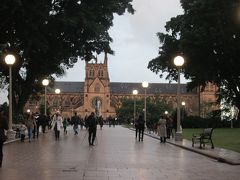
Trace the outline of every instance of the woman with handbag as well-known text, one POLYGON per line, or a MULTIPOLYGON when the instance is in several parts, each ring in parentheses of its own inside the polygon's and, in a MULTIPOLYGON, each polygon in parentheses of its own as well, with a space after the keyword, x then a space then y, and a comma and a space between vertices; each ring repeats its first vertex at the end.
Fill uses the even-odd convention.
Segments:
POLYGON ((2 167, 3 153, 3 143, 5 142, 7 138, 5 134, 5 130, 8 130, 8 125, 6 115, 5 117, 3 107, 0 107, 0 168, 2 167))

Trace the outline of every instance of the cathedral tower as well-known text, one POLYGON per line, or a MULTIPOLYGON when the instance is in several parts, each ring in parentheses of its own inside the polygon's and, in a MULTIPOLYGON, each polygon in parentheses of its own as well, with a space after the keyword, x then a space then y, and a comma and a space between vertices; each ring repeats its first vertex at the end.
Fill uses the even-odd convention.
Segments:
POLYGON ((104 62, 102 63, 98 63, 96 58, 95 62, 86 62, 85 70, 86 74, 85 73, 84 94, 84 108, 85 115, 89 115, 92 112, 96 112, 96 108, 97 109, 99 110, 98 115, 103 117, 104 118, 108 117, 110 114, 110 94, 109 81, 108 64, 108 60, 107 53, 105 53, 104 62))

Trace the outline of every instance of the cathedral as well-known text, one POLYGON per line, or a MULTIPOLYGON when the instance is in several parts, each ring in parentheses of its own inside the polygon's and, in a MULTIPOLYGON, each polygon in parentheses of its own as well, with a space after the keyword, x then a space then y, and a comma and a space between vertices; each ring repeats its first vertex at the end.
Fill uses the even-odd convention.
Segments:
MULTIPOLYGON (((142 83, 114 82, 110 81, 108 69, 108 58, 106 53, 105 55, 103 63, 93 62, 86 62, 85 71, 85 82, 55 82, 54 87, 47 87, 47 106, 53 114, 57 110, 61 111, 64 117, 71 117, 75 111, 82 117, 84 117, 97 109, 99 110, 99 114, 105 119, 110 116, 115 117, 117 108, 121 107, 121 100, 124 98, 129 98, 131 99, 136 98, 140 99, 145 97, 145 91, 142 86, 142 83), (132 92, 134 89, 138 90, 138 94, 133 96, 132 92), (60 93, 56 94, 54 89, 60 89, 60 93)), ((208 84, 203 92, 198 89, 188 92, 186 88, 186 84, 180 84, 181 98, 181 102, 184 102, 185 109, 188 115, 199 115, 204 116, 207 112, 203 109, 203 104, 210 104, 217 101, 215 96, 217 89, 214 85, 208 84)), ((146 91, 146 95, 150 98, 159 97, 166 103, 175 108, 177 107, 177 84, 163 83, 150 83, 146 91)), ((26 103, 25 110, 28 109, 33 112, 39 112, 39 108, 41 104, 44 104, 44 94, 40 101, 31 100, 26 103)), ((209 107, 205 110, 209 112, 209 107)))

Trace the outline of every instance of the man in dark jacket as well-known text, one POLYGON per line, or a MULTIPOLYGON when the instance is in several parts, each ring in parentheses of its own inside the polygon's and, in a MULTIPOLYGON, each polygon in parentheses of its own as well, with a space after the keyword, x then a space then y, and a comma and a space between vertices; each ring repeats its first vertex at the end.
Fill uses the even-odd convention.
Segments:
POLYGON ((8 130, 8 124, 6 116, 5 117, 3 109, 4 108, 0 107, 0 168, 2 167, 3 151, 2 152, 3 146, 3 144, 6 140, 6 138, 4 130, 8 130))
POLYGON ((94 146, 94 141, 96 137, 97 123, 97 122, 94 112, 92 112, 90 116, 87 118, 87 122, 86 123, 88 128, 89 134, 88 141, 89 139, 89 144, 90 146, 94 146))
POLYGON ((45 133, 45 128, 47 124, 47 120, 46 116, 42 113, 40 115, 39 114, 36 122, 37 126, 36 130, 37 134, 37 139, 39 135, 39 133, 40 125, 42 128, 42 133, 45 133))
POLYGON ((77 135, 78 133, 78 126, 80 123, 80 119, 78 115, 77 116, 77 112, 75 112, 73 117, 71 119, 71 124, 73 124, 74 135, 77 135))
POLYGON ((138 125, 139 135, 139 142, 140 140, 143 141, 144 131, 145 122, 142 115, 139 115, 139 117, 137 121, 138 125))

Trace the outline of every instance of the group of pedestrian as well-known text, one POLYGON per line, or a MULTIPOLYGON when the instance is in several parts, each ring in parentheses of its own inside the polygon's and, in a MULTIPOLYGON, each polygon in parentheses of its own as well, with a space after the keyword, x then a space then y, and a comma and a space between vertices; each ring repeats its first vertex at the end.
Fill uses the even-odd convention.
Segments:
MULTIPOLYGON (((73 126, 74 135, 78 135, 78 126, 81 125, 80 118, 77 114, 77 112, 75 112, 73 117, 72 117, 70 122, 67 121, 67 119, 63 119, 60 114, 58 111, 53 117, 52 124, 53 129, 55 133, 55 139, 58 140, 59 140, 61 126, 64 130, 64 134, 67 134, 67 128, 68 124, 74 125, 73 126)), ((95 138, 96 138, 97 124, 97 118, 94 112, 92 112, 89 116, 85 118, 85 126, 88 130, 89 134, 88 140, 89 144, 89 146, 94 146, 95 138)), ((100 127, 102 128, 102 126, 100 123, 100 127)))
POLYGON ((28 112, 30 113, 25 113, 23 118, 23 122, 21 122, 20 126, 20 130, 21 142, 24 142, 25 138, 25 132, 27 129, 28 135, 28 141, 31 142, 33 138, 34 139, 39 137, 40 128, 41 126, 42 133, 45 133, 46 129, 46 128, 48 125, 48 123, 47 116, 41 113, 40 114, 38 113, 33 114, 32 112, 28 112))
MULTIPOLYGON (((165 115, 161 115, 159 120, 156 124, 156 129, 157 133, 160 138, 160 142, 163 143, 167 142, 166 141, 166 139, 170 139, 170 137, 173 137, 174 133, 173 135, 174 122, 170 117, 165 115)), ((143 141, 144 132, 145 128, 145 122, 142 115, 139 115, 137 119, 136 118, 134 122, 135 128, 135 136, 139 141, 143 141)))
MULTIPOLYGON (((74 116, 69 120, 65 118, 64 120, 58 110, 52 117, 50 121, 47 119, 51 116, 45 116, 42 114, 39 115, 38 113, 34 114, 30 112, 25 114, 24 115, 20 124, 19 128, 20 134, 20 138, 21 142, 24 142, 25 138, 25 132, 27 129, 28 137, 28 141, 31 142, 36 133, 36 136, 38 139, 40 126, 42 126, 42 132, 45 133, 45 130, 46 126, 47 126, 54 130, 55 138, 57 140, 59 140, 61 127, 62 129, 62 126, 64 130, 64 134, 67 134, 67 126, 72 123, 74 132, 77 136, 78 132, 77 131, 78 125, 81 125, 80 119, 81 118, 77 116, 77 113, 74 113, 74 116)), ((96 137, 97 127, 97 123, 98 121, 102 130, 103 124, 103 119, 100 117, 96 117, 95 113, 93 112, 87 117, 86 115, 85 122, 85 126, 88 130, 88 134, 89 134, 88 138, 89 146, 94 146, 96 137)), ((1 105, 0 108, 0 168, 2 167, 3 151, 3 145, 4 143, 7 139, 6 133, 4 132, 8 130, 8 126, 7 115, 3 114, 5 113, 1 105)))

